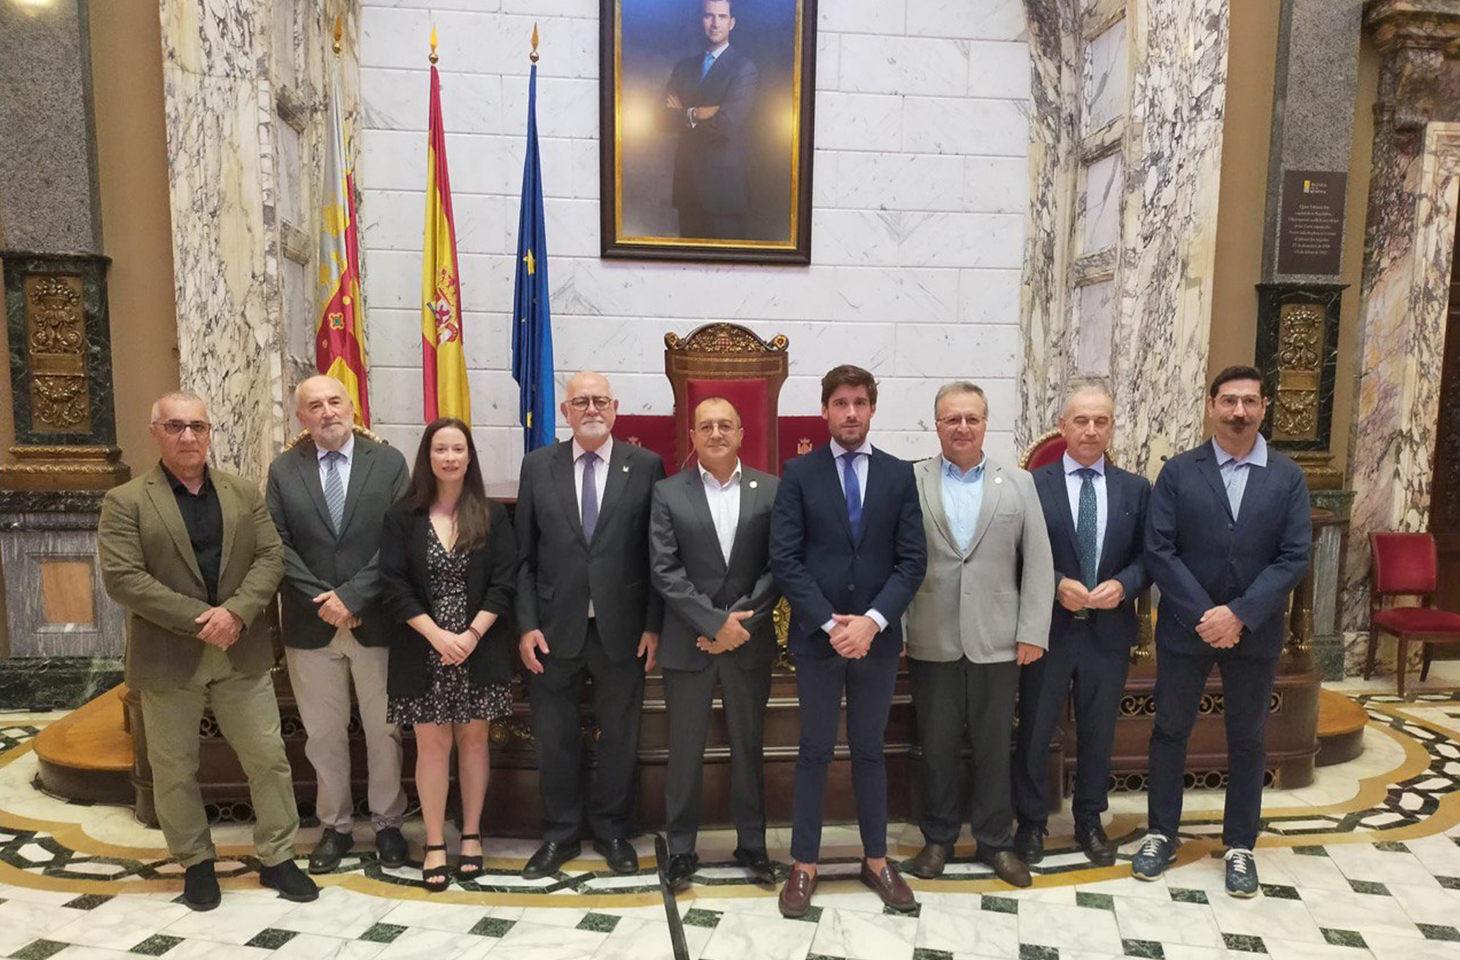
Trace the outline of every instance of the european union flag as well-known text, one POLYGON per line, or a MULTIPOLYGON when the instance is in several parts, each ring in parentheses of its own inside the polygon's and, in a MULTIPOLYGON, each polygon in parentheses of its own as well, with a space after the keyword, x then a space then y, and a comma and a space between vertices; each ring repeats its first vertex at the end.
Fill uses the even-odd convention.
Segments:
POLYGON ((520 387, 519 418, 523 425, 526 452, 555 441, 554 371, 543 197, 535 107, 536 63, 530 69, 526 152, 521 200, 513 315, 513 375, 520 387))

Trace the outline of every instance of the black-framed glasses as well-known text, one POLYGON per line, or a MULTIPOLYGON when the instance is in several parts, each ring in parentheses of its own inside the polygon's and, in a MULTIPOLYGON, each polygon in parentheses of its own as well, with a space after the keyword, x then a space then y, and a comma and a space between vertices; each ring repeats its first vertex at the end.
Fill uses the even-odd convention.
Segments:
POLYGON ((607 396, 580 396, 571 398, 567 401, 570 407, 581 412, 587 410, 591 404, 595 409, 602 410, 606 409, 612 404, 612 398, 607 396))
POLYGON ((171 419, 164 421, 160 420, 152 421, 153 425, 160 426, 171 436, 179 436, 186 430, 191 430, 194 435, 200 437, 205 436, 211 431, 211 424, 202 420, 187 421, 171 419))

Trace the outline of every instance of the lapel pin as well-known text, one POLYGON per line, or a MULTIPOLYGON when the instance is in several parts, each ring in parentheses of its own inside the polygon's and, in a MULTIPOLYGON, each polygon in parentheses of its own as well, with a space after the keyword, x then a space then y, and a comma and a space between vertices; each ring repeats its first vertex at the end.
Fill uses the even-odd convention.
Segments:
POLYGON ((1001 484, 1003 481, 1003 477, 994 477, 994 484, 1001 484))
POLYGON ((749 488, 757 488, 758 482, 752 479, 749 484, 749 488))
POLYGON ((622 467, 622 472, 627 473, 629 472, 629 467, 627 464, 622 467))

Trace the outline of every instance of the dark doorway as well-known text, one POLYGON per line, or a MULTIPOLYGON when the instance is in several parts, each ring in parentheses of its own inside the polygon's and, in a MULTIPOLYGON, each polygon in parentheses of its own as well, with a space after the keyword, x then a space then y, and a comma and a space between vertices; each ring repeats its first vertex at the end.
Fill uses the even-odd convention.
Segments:
POLYGON ((1460 222, 1457 222, 1457 243, 1452 263, 1452 275, 1446 319, 1446 331, 1439 411, 1436 428, 1434 470, 1431 488, 1430 528, 1436 538, 1439 558, 1439 585, 1436 601, 1437 607, 1460 612, 1460 222))

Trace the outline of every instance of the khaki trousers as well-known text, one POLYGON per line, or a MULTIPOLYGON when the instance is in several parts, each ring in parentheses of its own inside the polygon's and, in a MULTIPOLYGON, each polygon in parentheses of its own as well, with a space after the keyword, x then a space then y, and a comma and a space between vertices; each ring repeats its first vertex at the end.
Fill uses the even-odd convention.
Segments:
POLYGON ((323 826, 345 834, 352 831, 351 761, 348 734, 351 711, 351 683, 352 677, 367 748, 368 789, 367 796, 374 831, 400 827, 408 803, 401 783, 402 749, 400 727, 387 722, 387 679, 388 647, 363 647, 348 629, 340 629, 326 647, 311 649, 285 648, 289 674, 306 733, 306 753, 317 775, 316 812, 323 826))
POLYGON ((200 725, 206 707, 211 707, 223 735, 237 755, 246 774, 255 815, 254 839, 257 857, 267 867, 291 859, 299 820, 293 789, 291 770, 283 745, 276 697, 270 674, 248 675, 237 672, 224 652, 206 645, 198 668, 188 680, 168 690, 140 690, 148 757, 152 769, 155 809, 170 852, 187 868, 216 857, 198 782, 200 725))

